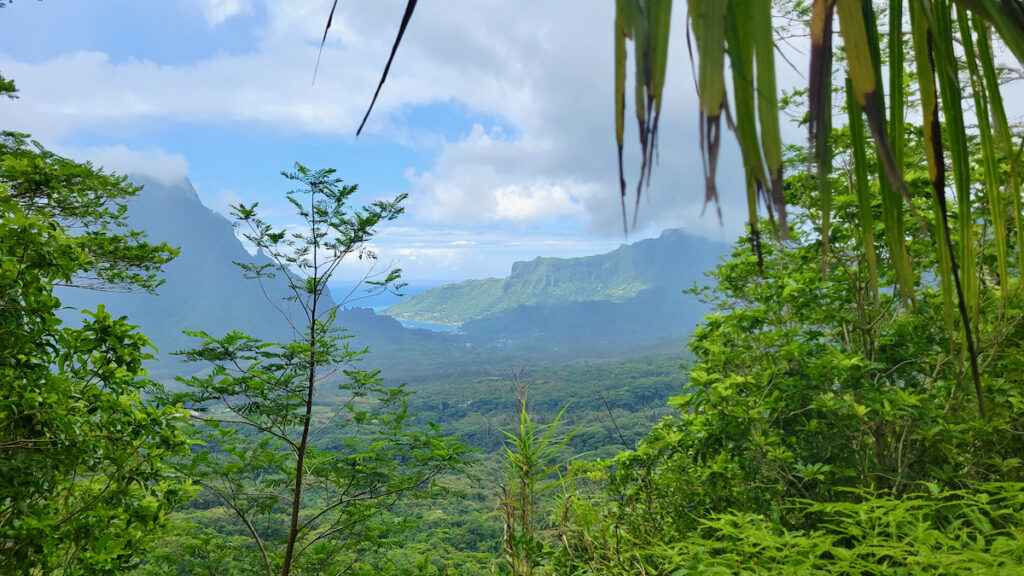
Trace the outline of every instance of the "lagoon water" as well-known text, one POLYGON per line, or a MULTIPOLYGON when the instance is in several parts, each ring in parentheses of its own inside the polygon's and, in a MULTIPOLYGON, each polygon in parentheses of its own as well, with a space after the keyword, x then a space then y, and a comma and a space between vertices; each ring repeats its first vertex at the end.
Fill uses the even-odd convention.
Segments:
MULTIPOLYGON (((422 321, 409 320, 398 318, 394 318, 406 328, 414 328, 430 330, 435 332, 450 333, 455 333, 459 331, 459 326, 446 324, 422 321)), ((382 315, 388 306, 376 306, 372 308, 375 313, 382 315)))
POLYGON ((455 333, 459 331, 459 327, 454 325, 420 321, 408 320, 396 318, 402 325, 408 328, 416 328, 430 330, 435 332, 450 333, 455 333))
MULTIPOLYGON (((402 288, 400 296, 390 293, 376 294, 371 297, 366 297, 365 289, 369 286, 364 286, 352 293, 350 303, 345 307, 353 307, 372 308, 377 311, 397 302, 406 297, 421 293, 432 288, 448 283, 444 281, 423 281, 409 284, 402 288)), ((339 298, 349 294, 353 283, 339 280, 329 286, 334 297, 339 298)))
MULTIPOLYGON (((368 298, 360 298, 354 301, 352 305, 356 307, 371 308, 376 314, 383 314, 387 307, 405 297, 424 292, 429 289, 449 282, 436 281, 406 285, 402 290, 402 296, 397 296, 389 293, 381 294, 368 298)), ((459 327, 454 325, 401 319, 396 318, 404 327, 423 329, 445 333, 455 333, 459 331, 459 327)), ((338 284, 334 290, 351 289, 338 284)))

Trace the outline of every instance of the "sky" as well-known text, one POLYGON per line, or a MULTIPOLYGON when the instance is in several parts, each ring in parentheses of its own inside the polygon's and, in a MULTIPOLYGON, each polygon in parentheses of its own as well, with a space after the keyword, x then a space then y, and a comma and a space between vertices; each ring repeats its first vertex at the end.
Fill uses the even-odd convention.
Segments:
MULTIPOLYGON (((401 219, 382 227, 372 244, 382 262, 400 266, 410 284, 507 275, 513 262, 541 256, 574 256, 600 253, 673 227, 724 243, 740 235, 746 215, 742 173, 733 137, 724 138, 718 181, 724 218, 721 224, 710 206, 705 213, 696 97, 685 40, 684 2, 677 2, 673 16, 668 81, 660 128, 659 163, 641 202, 637 228, 624 237, 619 197, 613 99, 613 2, 589 0, 449 0, 419 3, 376 107, 361 137, 354 136, 384 67, 405 6, 402 0, 341 0, 313 83, 313 71, 331 0, 185 0, 141 1, 17 0, 0 11, 0 71, 19 85, 20 100, 0 102, 0 127, 30 133, 53 151, 114 170, 168 180, 189 177, 206 206, 227 215, 231 204, 258 202, 266 219, 283 227, 298 222, 283 196, 290 186, 279 174, 297 161, 312 168, 336 167, 339 176, 360 186, 359 203, 409 193, 401 219)), ((626 180, 634 186, 640 160, 631 110, 627 112, 626 180)), ((779 61, 780 85, 796 85, 803 74, 779 61)), ((805 139, 803 130, 785 121, 784 137, 792 142, 805 139)), ((797 62, 803 53, 797 42, 782 48, 797 62)), ((362 273, 356 266, 343 268, 341 281, 362 273)))
MULTIPOLYGON (((728 168, 721 179, 725 226, 704 205, 694 89, 685 50, 681 9, 673 18, 675 66, 661 127, 660 163, 641 204, 638 227, 624 237, 619 201, 613 101, 612 2, 447 0, 419 4, 372 116, 359 139, 354 135, 384 66, 406 3, 400 0, 340 1, 314 83, 312 75, 331 0, 193 0, 84 2, 67 0, 16 0, 0 12, 0 71, 17 82, 21 98, 0 103, 0 127, 30 133, 51 150, 107 168, 169 180, 189 177, 205 205, 227 215, 231 204, 258 201, 268 220, 282 226, 297 222, 283 196, 290 186, 279 174, 297 161, 312 168, 334 167, 346 182, 360 184, 359 203, 409 193, 404 216, 381 228, 373 243, 381 262, 399 265, 410 284, 507 275, 513 262, 541 256, 573 256, 600 253, 676 226, 727 243, 741 233, 745 212, 740 179, 728 168)), ((626 178, 635 181, 639 160, 638 146, 629 146, 626 178)), ((357 268, 346 268, 342 275, 358 275, 357 268)))

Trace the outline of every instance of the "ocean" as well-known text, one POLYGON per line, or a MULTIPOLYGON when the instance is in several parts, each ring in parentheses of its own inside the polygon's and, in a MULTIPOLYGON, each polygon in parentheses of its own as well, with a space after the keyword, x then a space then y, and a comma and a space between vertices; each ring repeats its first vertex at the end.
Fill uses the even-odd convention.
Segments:
MULTIPOLYGON (((453 282, 451 281, 437 281, 410 283, 401 290, 402 297, 389 293, 381 294, 370 297, 359 297, 364 295, 366 291, 360 291, 350 296, 348 307, 372 308, 376 313, 380 314, 389 306, 408 296, 421 293, 438 286, 453 282)), ((445 324, 399 319, 400 323, 409 328, 416 328, 429 330, 437 332, 453 333, 458 331, 458 327, 445 324)), ((333 296, 340 298, 347 294, 351 289, 352 285, 339 281, 330 286, 333 296)))
MULTIPOLYGON (((421 293, 438 286, 449 283, 452 281, 438 281, 434 282, 426 282, 410 283, 401 290, 402 297, 387 293, 367 297, 364 289, 360 289, 349 298, 349 303, 344 307, 349 308, 359 307, 370 308, 379 311, 399 301, 408 296, 421 293)), ((352 284, 340 280, 329 285, 332 295, 337 299, 344 297, 352 288, 352 284)))

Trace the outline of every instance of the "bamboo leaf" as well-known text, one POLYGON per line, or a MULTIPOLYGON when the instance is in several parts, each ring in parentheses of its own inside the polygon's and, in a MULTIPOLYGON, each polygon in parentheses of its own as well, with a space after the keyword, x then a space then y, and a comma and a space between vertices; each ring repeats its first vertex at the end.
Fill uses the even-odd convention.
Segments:
POLYGON ((809 140, 813 150, 813 156, 817 169, 817 181, 822 213, 821 228, 821 244, 823 271, 827 272, 827 264, 829 252, 831 221, 831 182, 829 178, 829 172, 831 168, 831 152, 829 143, 832 121, 831 93, 832 89, 832 41, 834 0, 816 0, 813 6, 811 24, 810 78, 808 99, 809 109, 809 140))
POLYGON ((900 168, 895 163, 886 128, 884 101, 882 94, 879 50, 877 34, 874 30, 875 22, 871 5, 857 0, 836 0, 836 7, 840 22, 840 28, 848 63, 848 74, 852 81, 855 97, 868 121, 868 126, 874 138, 879 160, 883 167, 884 173, 892 188, 900 193, 912 208, 912 202, 900 168))
POLYGON ((651 79, 649 91, 649 97, 653 103, 651 138, 652 142, 652 159, 656 148, 657 131, 667 67, 672 5, 672 0, 648 0, 647 15, 651 46, 651 79))
MULTIPOLYGON (((1022 226, 1022 215, 1021 196, 1022 192, 1019 159, 1015 153, 1012 138, 1003 104, 989 36, 989 29, 980 17, 974 16, 974 24, 977 35, 978 58, 989 97, 989 108, 997 129, 997 143, 1008 165, 1009 178, 1008 182, 1017 239, 1017 255, 1018 271, 1024 270, 1024 226, 1022 226)), ((1018 282, 1020 288, 1024 291, 1024 282, 1018 282)))
POLYGON ((889 136, 895 165, 902 170, 904 163, 905 135, 905 94, 903 82, 905 56, 903 49, 902 33, 903 15, 903 0, 890 0, 889 7, 889 34, 888 38, 889 72, 889 136))
POLYGON ((768 184, 765 172, 758 135, 755 102, 754 67, 754 47, 751 29, 753 14, 750 10, 750 4, 755 0, 733 0, 733 16, 728 19, 726 27, 727 43, 732 72, 735 113, 735 125, 731 126, 736 135, 744 161, 747 185, 748 219, 751 227, 750 240, 760 262, 763 258, 761 250, 757 210, 758 197, 763 194, 768 184))
MULTIPOLYGON (((634 43, 635 77, 634 90, 634 106, 638 130, 639 142, 641 146, 641 168, 635 195, 636 208, 638 207, 643 184, 648 167, 650 124, 650 116, 648 112, 649 100, 647 96, 647 89, 650 85, 652 80, 651 57, 651 43, 648 31, 648 22, 645 12, 645 3, 636 0, 632 23, 632 36, 634 43)), ((634 227, 636 222, 636 212, 634 212, 634 227)))
POLYGON ((757 129, 754 77, 754 46, 752 40, 749 12, 747 10, 753 0, 731 0, 738 16, 730 18, 727 22, 727 45, 732 71, 735 114, 735 124, 733 128, 736 133, 745 165, 756 181, 758 189, 762 189, 766 184, 766 178, 757 129))
POLYGON ((619 160, 620 191, 622 206, 624 231, 629 231, 625 205, 625 181, 622 163, 625 101, 626 55, 626 40, 633 39, 635 65, 634 104, 642 157, 641 168, 636 191, 634 218, 634 227, 644 183, 650 184, 650 171, 654 163, 657 147, 657 129, 666 72, 672 0, 650 0, 643 2, 636 0, 618 0, 616 5, 615 42, 616 136, 619 160))
POLYGON ((699 60, 698 79, 700 90, 700 144, 704 166, 705 188, 705 204, 714 201, 721 222, 721 213, 715 181, 721 133, 721 112, 725 101, 724 82, 724 68, 726 15, 728 8, 728 0, 690 0, 689 7, 693 33, 697 44, 699 60))
POLYGON ((624 234, 628 231, 625 202, 626 194, 626 185, 623 166, 624 128, 626 65, 626 40, 630 35, 629 16, 628 12, 634 0, 617 0, 615 27, 615 103, 616 135, 623 222, 624 234))
MULTIPOLYGON (((903 179, 902 148, 897 152, 891 143, 896 141, 892 129, 892 124, 886 122, 885 110, 881 109, 876 120, 884 130, 882 138, 894 138, 886 146, 880 147, 878 143, 877 129, 872 130, 876 144, 876 152, 881 160, 879 168, 878 179, 886 241, 901 298, 915 304, 914 280, 909 256, 907 252, 904 224, 903 203, 899 194, 893 191, 899 188, 893 184, 892 170, 895 170, 897 183, 903 186, 902 196, 921 224, 924 232, 923 221, 917 213, 903 179), (888 147, 893 165, 892 169, 886 167, 882 147, 888 147)), ((877 18, 871 3, 863 3, 861 12, 866 25, 873 69, 876 75, 877 98, 880 103, 885 101, 882 87, 880 38, 877 27, 877 18)), ((902 69, 894 72, 895 81, 902 87, 902 69)), ((902 118, 898 124, 902 132, 902 118)), ((902 113, 902 105, 896 111, 902 113)), ((869 126, 872 118, 868 114, 869 126)), ((899 142, 902 147, 902 133, 899 142)), ((893 118, 892 123, 898 122, 893 118)), ((903 18, 899 15, 899 22, 903 18)))
POLYGON ((756 179, 752 176, 748 169, 746 181, 747 187, 746 191, 748 206, 748 218, 750 233, 749 240, 757 256, 758 262, 758 270, 762 270, 764 262, 758 218, 757 209, 757 188, 756 179))
POLYGON ((986 20, 998 33, 1005 44, 1014 54, 1020 63, 1024 63, 1024 4, 1018 0, 954 0, 956 4, 968 10, 986 20))
MULTIPOLYGON (((950 142, 950 156, 959 214, 958 240, 960 244, 960 261, 958 267, 951 241, 948 245, 954 284, 956 290, 964 337, 964 344, 970 365, 980 416, 985 417, 984 398, 981 384, 973 333, 971 329, 977 316, 978 299, 974 255, 974 230, 972 218, 969 185, 969 161, 961 102, 960 88, 956 72, 958 64, 953 49, 953 32, 949 4, 944 0, 937 0, 933 3, 920 0, 932 34, 933 61, 940 88, 941 102, 950 142)), ((945 202, 944 194, 940 202, 945 202)))
POLYGON ((955 328, 953 318, 952 282, 953 270, 952 256, 953 250, 950 239, 945 196, 945 163, 938 110, 937 92, 932 54, 931 34, 927 18, 922 13, 917 0, 912 0, 910 4, 911 24, 923 118, 924 148, 933 194, 934 229, 943 305, 943 316, 947 334, 951 343, 955 341, 955 328))
POLYGON ((855 100, 863 111, 868 121, 868 126, 873 136, 881 170, 879 181, 887 243, 901 298, 905 301, 914 302, 914 286, 909 257, 906 251, 903 226, 902 207, 899 197, 893 194, 893 190, 899 190, 912 208, 911 200, 902 175, 902 169, 896 167, 887 133, 881 77, 881 57, 875 18, 871 5, 853 0, 837 0, 837 10, 849 66, 849 76, 855 100))
POLYGON ((974 250, 975 242, 969 179, 970 168, 966 137, 966 130, 961 103, 962 95, 957 73, 958 65, 953 48, 954 37, 949 3, 944 0, 937 0, 934 4, 934 15, 935 25, 933 29, 935 66, 940 88, 942 108, 950 144, 951 167, 956 196, 958 212, 959 274, 963 286, 964 296, 971 321, 976 320, 978 302, 975 255, 974 250))
POLYGON ((358 137, 365 125, 382 88, 385 82, 396 53, 417 3, 417 0, 408 0, 401 24, 389 57, 374 95, 369 107, 357 131, 358 137))
MULTIPOLYGON (((889 32, 888 36, 889 74, 889 123, 887 133, 891 143, 893 164, 899 169, 901 182, 904 163, 905 135, 905 96, 903 82, 905 56, 903 50, 902 34, 903 16, 903 0, 891 0, 889 4, 889 32)), ((886 210, 888 237, 891 251, 900 253, 900 260, 906 253, 903 207, 899 197, 892 193, 883 182, 883 206, 886 210)), ((909 256, 906 256, 906 265, 897 267, 897 275, 905 275, 899 282, 904 289, 913 292, 913 278, 911 274, 909 256)), ((905 196, 913 209, 908 192, 905 196)), ((880 68, 880 58, 874 62, 880 68)), ((873 35, 877 41, 877 32, 873 35)))
POLYGON ((874 218, 872 208, 872 200, 868 182, 866 151, 866 140, 861 109, 855 97, 852 81, 848 76, 846 83, 848 120, 853 158, 854 176, 852 187, 857 200, 861 234, 861 243, 867 267, 869 290, 877 303, 878 297, 878 275, 874 233, 874 218))
MULTIPOLYGON (((774 43, 772 33, 771 3, 767 0, 752 1, 748 17, 752 23, 756 70, 758 106, 758 118, 761 129, 761 142, 770 182, 769 190, 773 208, 778 219, 780 238, 785 241, 788 236, 783 176, 783 160, 781 136, 778 117, 779 113, 776 83, 774 43)), ((732 18, 740 18, 744 15, 733 12, 732 18)))
POLYGON ((312 83, 315 84, 317 74, 322 53, 325 45, 328 32, 332 25, 334 14, 339 0, 334 0, 324 30, 320 47, 319 48, 314 71, 312 83))
POLYGON ((957 9, 962 43, 969 72, 970 82, 975 104, 975 112, 978 123, 984 179, 992 221, 993 237, 997 254, 997 263, 1001 300, 1005 304, 1007 293, 1008 271, 1008 259, 1007 232, 1003 215, 1005 211, 999 190, 1000 184, 996 166, 996 152, 987 91, 978 66, 968 15, 962 7, 957 9))

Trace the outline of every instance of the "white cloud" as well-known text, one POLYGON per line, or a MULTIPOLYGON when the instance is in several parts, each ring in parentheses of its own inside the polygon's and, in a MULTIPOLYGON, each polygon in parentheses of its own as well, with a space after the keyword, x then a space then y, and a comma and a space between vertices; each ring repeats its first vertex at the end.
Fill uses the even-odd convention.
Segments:
MULTIPOLYGON (((605 252, 615 249, 624 242, 621 235, 612 238, 582 234, 557 234, 526 230, 516 227, 492 226, 484 230, 471 228, 399 226, 382 227, 373 240, 373 249, 379 257, 378 266, 391 265, 403 269, 403 277, 409 282, 461 280, 466 278, 501 277, 508 275, 514 262, 539 256, 550 257, 575 257, 605 252)), ((338 278, 343 282, 360 277, 365 271, 367 263, 353 260, 339 270, 338 278)), ((644 237, 639 235, 628 239, 632 242, 644 237)))
POLYGON ((219 213, 227 218, 232 219, 231 215, 233 211, 232 206, 236 206, 240 204, 251 204, 251 202, 233 190, 219 190, 213 195, 200 194, 204 204, 209 208, 219 213))
POLYGON ((87 160, 109 172, 142 176, 150 178, 166 185, 172 185, 188 177, 189 167, 187 160, 181 154, 171 154, 159 149, 132 150, 122 145, 115 146, 79 148, 65 147, 58 147, 54 150, 65 156, 83 161, 87 160))
POLYGON ((561 216, 575 216, 580 212, 578 203, 573 195, 566 191, 564 187, 556 185, 534 184, 525 186, 514 184, 496 189, 494 193, 497 201, 496 218, 517 222, 530 222, 550 220, 554 220, 561 216))
MULTIPOLYGON (((366 130, 407 143, 408 133, 399 123, 403 114, 425 104, 454 103, 471 113, 495 119, 455 139, 427 138, 439 152, 436 164, 410 177, 413 193, 407 217, 436 223, 463 224, 513 223, 521 228, 570 221, 590 231, 618 236, 622 227, 612 101, 612 4, 585 1, 486 3, 475 0, 420 3, 366 130)), ((256 126, 286 133, 353 134, 374 92, 406 2, 339 2, 315 86, 311 86, 312 70, 331 0, 296 0, 285 3, 266 0, 267 19, 254 52, 239 54, 219 53, 195 62, 170 64, 135 60, 115 61, 101 53, 79 52, 32 64, 0 55, 0 68, 18 80, 23 99, 0 107, 0 124, 53 141, 84 130, 109 136, 137 133, 155 125, 256 126)), ((685 5, 677 5, 673 20, 672 61, 661 128, 661 162, 640 206, 639 229, 684 226, 716 235, 717 219, 692 208, 703 199, 693 86, 685 62, 685 5)), ((741 174, 723 159, 720 183, 729 234, 739 230, 746 215, 741 174)), ((249 0, 195 0, 212 25, 253 8, 249 0)), ((627 179, 635 179, 639 161, 632 113, 627 111, 627 179)))
POLYGON ((250 0, 190 0, 200 9, 209 26, 215 26, 234 16, 244 13, 250 12, 252 8, 250 0))

